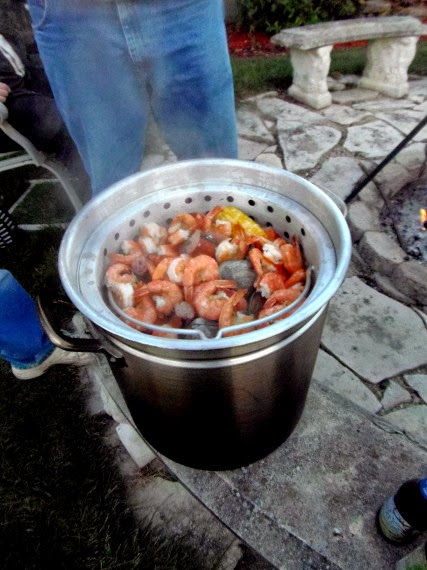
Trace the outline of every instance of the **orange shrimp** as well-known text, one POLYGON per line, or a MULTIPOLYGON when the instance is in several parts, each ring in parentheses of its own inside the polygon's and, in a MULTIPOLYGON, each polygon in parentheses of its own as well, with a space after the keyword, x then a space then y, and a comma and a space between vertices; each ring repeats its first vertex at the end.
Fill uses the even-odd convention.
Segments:
POLYGON ((291 244, 287 243, 282 245, 280 248, 282 255, 283 260, 283 264, 286 270, 291 274, 292 274, 299 270, 304 269, 304 263, 302 254, 300 246, 295 236, 293 236, 291 244))
POLYGON ((112 263, 123 263, 131 266, 134 260, 139 257, 143 256, 143 250, 139 242, 132 240, 123 240, 120 247, 122 253, 115 253, 113 252, 109 253, 109 257, 112 263))
POLYGON ((286 284, 285 278, 277 272, 271 271, 266 273, 261 277, 258 278, 255 285, 257 291, 261 293, 262 297, 269 298, 274 291, 282 289, 286 287, 285 282, 286 284))
POLYGON ((155 222, 148 222, 140 227, 140 236, 143 238, 148 238, 156 244, 161 244, 166 242, 168 234, 167 229, 155 222))
POLYGON ((170 224, 168 228, 168 240, 171 244, 176 246, 185 242, 190 236, 192 232, 199 228, 200 223, 198 219, 191 214, 187 213, 181 213, 174 217, 170 224))
POLYGON ((303 269, 299 269, 294 272, 285 282, 284 287, 286 288, 290 288, 300 283, 304 283, 306 278, 306 271, 303 269))
POLYGON ((183 300, 183 293, 178 285, 167 280, 153 280, 139 288, 135 293, 135 301, 139 301, 140 298, 148 294, 154 302, 156 310, 159 315, 169 315, 173 312, 175 305, 183 300))
MULTIPOLYGON (((144 295, 139 301, 137 306, 133 307, 126 308, 124 312, 131 317, 140 321, 151 324, 155 324, 158 318, 158 317, 154 302, 152 300, 149 295, 144 295)), ((142 331, 147 329, 141 325, 138 325, 129 321, 125 321, 128 325, 137 330, 142 331)))
POLYGON ((120 307, 123 308, 132 306, 134 301, 134 290, 136 282, 136 276, 134 275, 130 266, 123 263, 114 263, 108 267, 105 276, 105 283, 107 286, 113 293, 120 307))
POLYGON ((276 271, 275 265, 267 261, 262 252, 258 248, 254 248, 249 251, 248 256, 250 260, 255 271, 260 278, 267 272, 276 271))
POLYGON ((281 310, 293 302, 301 295, 301 291, 294 289, 280 289, 273 292, 270 297, 266 301, 264 306, 259 313, 258 318, 271 315, 281 310))
MULTIPOLYGON (((247 304, 244 298, 247 291, 244 289, 239 289, 224 303, 218 321, 219 329, 234 325, 254 321, 254 316, 242 313, 241 311, 246 309, 247 304), (242 307, 242 301, 244 302, 242 307)), ((230 332, 223 336, 233 336, 241 333, 238 331, 230 332)), ((244 332, 248 332, 246 328, 244 332)))
MULTIPOLYGON (((172 315, 172 317, 166 322, 160 325, 164 327, 180 329, 182 326, 182 319, 176 316, 177 315, 172 315)), ((161 337, 168 338, 178 338, 178 334, 169 332, 167 331, 153 331, 151 335, 161 337)))
POLYGON ((193 287, 198 284, 203 282, 217 280, 219 277, 219 269, 217 261, 210 256, 203 254, 197 256, 189 259, 184 270, 182 284, 183 282, 185 299, 191 302, 193 291, 193 287))
POLYGON ((191 257, 186 254, 181 254, 180 256, 172 259, 167 269, 167 276, 169 280, 175 283, 181 284, 183 281, 184 272, 187 265, 191 257))
POLYGON ((216 248, 215 255, 216 260, 220 263, 231 260, 241 260, 246 257, 249 247, 249 243, 247 242, 245 234, 242 228, 239 225, 236 229, 236 235, 232 238, 228 238, 220 242, 216 248))
POLYGON ((174 258, 172 257, 164 257, 154 268, 150 273, 151 273, 151 277, 153 280, 157 280, 168 279, 167 274, 168 269, 170 265, 174 258))
POLYGON ((213 320, 218 320, 224 305, 229 299, 226 290, 235 289, 237 284, 232 280, 214 280, 201 283, 194 288, 193 301, 193 305, 198 315, 206 319, 213 320))
POLYGON ((218 234, 224 237, 231 237, 232 233, 232 225, 230 221, 220 220, 215 219, 218 214, 223 210, 223 206, 216 206, 209 212, 205 215, 203 225, 203 229, 205 233, 209 232, 210 233, 218 234))

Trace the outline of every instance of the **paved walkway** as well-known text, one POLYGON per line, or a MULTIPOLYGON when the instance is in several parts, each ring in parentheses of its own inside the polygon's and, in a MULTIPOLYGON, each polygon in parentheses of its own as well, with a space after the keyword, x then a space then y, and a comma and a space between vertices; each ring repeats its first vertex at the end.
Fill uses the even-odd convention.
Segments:
MULTIPOLYGON (((427 128, 422 130, 350 205, 347 218, 355 240, 354 253, 348 276, 330 304, 307 407, 295 434, 275 454, 249 468, 221 474, 201 473, 168 463, 173 472, 241 537, 249 542, 259 554, 245 548, 244 543, 209 515, 181 484, 168 479, 157 460, 138 471, 151 456, 127 423, 127 410, 103 360, 97 370, 89 370, 86 378, 95 389, 90 405, 93 414, 105 409, 113 417, 111 442, 115 445, 129 488, 129 499, 138 517, 150 516, 168 532, 185 535, 204 551, 207 568, 339 568, 351 570, 388 568, 407 551, 385 545, 375 536, 372 513, 403 479, 427 473, 427 305, 425 265, 395 252, 393 238, 385 234, 377 217, 386 197, 426 175, 427 128), (394 273, 412 282, 411 287, 401 288, 393 277, 394 273), (126 454, 118 439, 123 442, 131 455, 126 454), (218 505, 220 495, 228 508, 218 505), (412 280, 414 263, 418 274, 412 280), (286 493, 291 488, 293 500, 286 493), (316 472, 320 482, 315 486, 316 472)), ((356 78, 343 77, 333 85, 333 106, 316 112, 270 92, 239 103, 240 158, 282 167, 324 186, 345 199, 363 174, 378 164, 427 113, 427 78, 411 78, 409 97, 399 100, 386 99, 372 92, 348 88, 356 78)), ((175 158, 152 134, 149 153, 142 168, 156 166, 175 158)))

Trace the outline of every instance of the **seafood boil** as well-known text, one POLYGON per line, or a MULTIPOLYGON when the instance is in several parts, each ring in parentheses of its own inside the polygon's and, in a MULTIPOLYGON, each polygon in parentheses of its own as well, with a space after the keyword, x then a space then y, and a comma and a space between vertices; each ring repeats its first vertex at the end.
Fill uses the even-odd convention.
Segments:
POLYGON ((230 336, 265 326, 276 316, 283 319, 303 303, 308 284, 308 272, 301 247, 294 235, 289 242, 271 227, 263 228, 243 212, 232 206, 217 206, 208 212, 179 213, 165 226, 152 222, 141 225, 135 238, 122 240, 119 252, 109 253, 109 263, 105 273, 105 282, 111 302, 128 325, 144 333, 171 338, 178 338, 179 332, 172 329, 202 329, 205 336, 214 337, 220 329, 245 325, 225 331, 223 336, 230 336), (285 314, 285 307, 291 307, 285 314))

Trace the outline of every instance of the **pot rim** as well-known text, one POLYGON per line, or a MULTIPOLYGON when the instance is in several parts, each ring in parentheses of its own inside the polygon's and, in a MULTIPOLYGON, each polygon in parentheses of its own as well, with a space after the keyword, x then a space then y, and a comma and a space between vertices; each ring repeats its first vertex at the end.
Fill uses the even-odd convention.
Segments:
MULTIPOLYGON (((79 211, 66 230, 59 249, 58 265, 61 281, 65 291, 77 309, 102 329, 129 342, 152 347, 182 351, 213 351, 245 345, 253 345, 268 338, 275 339, 278 335, 291 334, 297 327, 301 326, 323 307, 330 299, 344 280, 349 265, 351 254, 351 236, 343 214, 332 198, 312 183, 291 172, 253 162, 233 159, 194 159, 165 165, 134 174, 114 184, 93 198, 79 211), (214 177, 218 177, 220 172, 247 175, 256 175, 262 179, 272 177, 291 181, 308 192, 312 201, 318 203, 318 212, 325 208, 331 214, 335 223, 341 252, 338 256, 335 243, 336 264, 333 275, 325 287, 314 296, 309 296, 300 308, 287 318, 271 324, 267 327, 235 336, 212 339, 172 339, 149 335, 135 330, 119 320, 110 309, 111 315, 101 314, 93 309, 84 297, 79 289, 77 276, 71 275, 70 259, 85 225, 97 211, 100 217, 108 204, 115 201, 119 193, 123 196, 124 189, 136 186, 143 186, 145 181, 149 182, 160 177, 174 176, 177 180, 180 175, 187 179, 193 172, 212 172, 214 177)), ((139 195, 149 195, 153 190, 145 191, 139 195)), ((266 192, 277 193, 276 190, 265 188, 266 192)), ((284 196, 288 195, 284 192, 280 192, 284 196)))

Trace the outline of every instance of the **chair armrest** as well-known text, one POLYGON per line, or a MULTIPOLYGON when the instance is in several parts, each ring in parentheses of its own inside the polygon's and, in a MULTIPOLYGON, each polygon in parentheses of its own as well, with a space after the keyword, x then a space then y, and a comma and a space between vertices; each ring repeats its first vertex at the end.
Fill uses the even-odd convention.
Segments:
POLYGON ((44 154, 36 149, 34 145, 8 122, 8 111, 6 106, 0 102, 0 128, 9 138, 15 142, 24 150, 25 150, 37 166, 43 165, 46 159, 44 154))
POLYGON ((8 110, 4 103, 0 102, 0 125, 5 121, 7 120, 8 116, 8 110))

